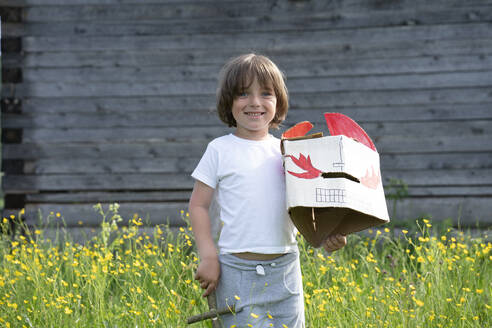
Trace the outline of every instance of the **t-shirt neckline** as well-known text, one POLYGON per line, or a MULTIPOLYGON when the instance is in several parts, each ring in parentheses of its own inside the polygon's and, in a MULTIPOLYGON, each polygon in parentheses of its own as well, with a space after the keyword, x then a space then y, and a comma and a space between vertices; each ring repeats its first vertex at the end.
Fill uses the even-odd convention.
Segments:
POLYGON ((230 133, 230 137, 231 135, 233 139, 239 142, 247 143, 251 144, 255 144, 268 143, 272 141, 274 137, 270 134, 268 134, 268 137, 264 139, 260 140, 255 140, 247 139, 240 137, 236 136, 234 133, 230 133))

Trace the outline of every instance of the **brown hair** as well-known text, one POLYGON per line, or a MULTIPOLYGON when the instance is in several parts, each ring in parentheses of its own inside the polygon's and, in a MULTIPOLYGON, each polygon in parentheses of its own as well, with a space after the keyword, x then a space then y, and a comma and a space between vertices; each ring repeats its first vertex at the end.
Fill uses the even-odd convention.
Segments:
POLYGON ((232 114, 232 105, 235 98, 257 78, 259 84, 264 88, 271 83, 277 99, 275 115, 270 124, 271 127, 277 128, 287 115, 288 109, 288 91, 286 87, 283 74, 273 62, 265 56, 253 54, 246 54, 232 59, 225 64, 221 71, 219 79, 219 84, 216 95, 217 99, 217 110, 220 119, 230 127, 236 127, 237 123, 232 114))

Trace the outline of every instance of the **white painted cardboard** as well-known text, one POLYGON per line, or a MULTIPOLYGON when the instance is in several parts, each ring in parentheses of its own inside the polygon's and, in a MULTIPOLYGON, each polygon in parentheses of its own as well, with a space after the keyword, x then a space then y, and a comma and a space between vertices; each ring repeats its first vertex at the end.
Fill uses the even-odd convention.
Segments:
POLYGON ((352 139, 342 135, 309 139, 292 140, 286 139, 282 140, 287 194, 286 198, 287 206, 291 218, 300 231, 313 246, 319 247, 322 241, 332 234, 340 233, 345 234, 359 231, 388 222, 389 218, 385 198, 380 171, 379 154, 366 146, 352 139))

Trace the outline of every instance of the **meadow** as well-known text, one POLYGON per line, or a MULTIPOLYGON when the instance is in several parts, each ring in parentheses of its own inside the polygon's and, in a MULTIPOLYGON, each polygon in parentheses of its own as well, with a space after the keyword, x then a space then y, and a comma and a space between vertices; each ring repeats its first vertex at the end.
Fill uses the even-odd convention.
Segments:
MULTIPOLYGON (((198 261, 190 225, 173 230, 163 225, 154 227, 151 233, 144 233, 144 221, 137 216, 125 220, 118 214, 118 204, 113 204, 108 209, 96 204, 95 208, 102 216, 101 232, 83 244, 74 243, 60 228, 60 235, 50 239, 46 236, 42 226, 11 236, 9 228, 13 220, 20 223, 23 213, 3 219, 1 223, 0 270, 0 327, 186 327, 186 317, 208 311, 207 303, 193 277, 198 261)), ((430 219, 417 219, 405 231, 390 226, 349 236, 347 247, 331 254, 312 248, 299 236, 306 308, 307 327, 492 327, 490 293, 492 281, 492 244, 488 241, 488 236, 472 237, 469 233, 451 228, 436 228, 430 219)), ((43 221, 63 227, 63 214, 51 212, 43 221)), ((200 322, 189 327, 211 327, 210 322, 200 322)), ((187 221, 187 214, 182 212, 183 219, 187 221)))

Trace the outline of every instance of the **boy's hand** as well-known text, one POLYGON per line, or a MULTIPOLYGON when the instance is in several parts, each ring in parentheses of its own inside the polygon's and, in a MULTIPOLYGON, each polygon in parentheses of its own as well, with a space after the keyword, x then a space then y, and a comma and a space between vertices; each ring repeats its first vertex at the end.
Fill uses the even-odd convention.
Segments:
POLYGON ((199 281, 201 289, 206 289, 202 296, 205 297, 215 290, 217 286, 220 274, 220 266, 218 258, 208 258, 200 261, 197 271, 195 275, 195 280, 199 281))
POLYGON ((347 240, 346 236, 339 234, 335 235, 333 235, 328 237, 322 244, 324 248, 327 252, 332 252, 337 250, 343 247, 347 244, 347 240))

